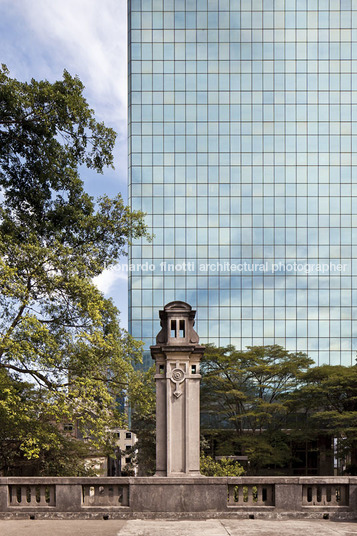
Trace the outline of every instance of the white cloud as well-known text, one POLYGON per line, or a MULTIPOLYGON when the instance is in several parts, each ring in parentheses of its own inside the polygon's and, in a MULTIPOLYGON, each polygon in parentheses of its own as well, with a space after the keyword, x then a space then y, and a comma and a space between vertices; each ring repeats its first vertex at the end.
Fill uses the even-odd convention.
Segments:
POLYGON ((121 272, 118 268, 114 267, 103 271, 103 273, 93 279, 93 283, 108 297, 113 297, 115 305, 120 309, 120 323, 123 328, 127 329, 128 325, 128 281, 127 272, 121 272))
POLYGON ((96 101, 96 109, 106 122, 126 124, 127 80, 127 48, 126 31, 127 21, 125 0, 47 0, 17 0, 12 7, 24 21, 27 30, 31 30, 32 46, 36 41, 42 49, 42 54, 51 59, 52 67, 58 77, 58 69, 67 69, 73 74, 77 74, 85 82, 89 99, 96 101))
POLYGON ((109 269, 103 271, 100 275, 93 278, 93 283, 97 286, 99 290, 105 294, 108 294, 111 289, 115 286, 117 282, 121 280, 127 282, 128 279, 127 274, 113 268, 109 269))

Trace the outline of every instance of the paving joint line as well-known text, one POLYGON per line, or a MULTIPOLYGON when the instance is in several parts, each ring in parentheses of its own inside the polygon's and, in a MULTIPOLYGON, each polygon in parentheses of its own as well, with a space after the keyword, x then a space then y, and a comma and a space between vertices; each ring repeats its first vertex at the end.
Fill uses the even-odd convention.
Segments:
POLYGON ((219 520, 219 521, 221 525, 225 530, 228 535, 228 536, 232 536, 232 534, 228 529, 223 523, 222 520, 219 520))

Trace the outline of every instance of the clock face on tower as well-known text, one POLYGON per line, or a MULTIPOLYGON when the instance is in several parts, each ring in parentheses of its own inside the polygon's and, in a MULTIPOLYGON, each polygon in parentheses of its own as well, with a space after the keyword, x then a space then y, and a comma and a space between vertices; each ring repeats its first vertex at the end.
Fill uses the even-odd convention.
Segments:
POLYGON ((179 390, 179 386, 185 379, 185 371, 180 368, 177 367, 172 370, 171 375, 171 381, 175 383, 176 384, 176 388, 173 394, 176 398, 178 398, 182 395, 182 391, 179 390))

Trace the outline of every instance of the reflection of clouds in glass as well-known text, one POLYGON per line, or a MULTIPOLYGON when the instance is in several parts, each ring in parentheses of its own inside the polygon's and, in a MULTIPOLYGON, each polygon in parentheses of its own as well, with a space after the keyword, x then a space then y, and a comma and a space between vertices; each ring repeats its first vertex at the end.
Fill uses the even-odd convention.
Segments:
MULTIPOLYGON (((341 122, 349 107, 338 102, 341 98, 336 89, 336 104, 321 103, 315 108, 318 73, 295 72, 295 56, 299 51, 293 43, 274 42, 275 30, 287 29, 286 37, 293 34, 297 20, 306 22, 306 11, 279 13, 275 19, 273 13, 244 10, 241 14, 244 24, 237 43, 230 43, 230 61, 240 60, 240 74, 236 74, 234 62, 230 65, 231 87, 237 87, 235 92, 218 94, 215 113, 227 118, 218 125, 206 123, 195 97, 190 105, 188 122, 176 121, 172 108, 170 122, 164 123, 165 139, 172 149, 164 148, 164 136, 146 136, 152 126, 148 120, 144 144, 159 144, 163 162, 144 171, 144 180, 155 180, 155 184, 140 184, 149 209, 153 191, 158 239, 164 248, 166 260, 175 257, 175 262, 192 257, 197 263, 191 279, 164 274, 165 296, 183 296, 198 309, 204 331, 209 338, 218 327, 213 324, 210 333, 208 321, 218 322, 220 342, 230 338, 237 345, 277 342, 292 348, 308 349, 308 339, 321 337, 320 354, 323 361, 326 357, 327 331, 334 339, 351 337, 350 321, 357 298, 353 292, 354 281, 345 274, 308 274, 282 268, 280 272, 271 268, 262 275, 256 269, 247 273, 217 274, 213 269, 204 275, 199 272, 199 263, 235 262, 292 264, 343 262, 350 263, 352 239, 351 231, 352 195, 351 154, 339 154, 343 133, 344 149, 350 150, 352 129, 348 118, 341 122), (301 90, 308 90, 309 116, 305 104, 297 103, 296 82, 301 90), (265 31, 264 44, 254 38, 264 22, 265 31), (275 92, 274 82, 288 91, 275 92), (232 100, 230 106, 220 101, 221 97, 232 100), (189 185, 183 184, 189 171, 189 185), (191 139, 184 139, 185 128, 191 139), (260 64, 261 57, 271 63, 260 64), (250 93, 252 80, 256 91, 250 93), (340 224, 345 228, 340 237, 340 224), (187 224, 186 237, 182 230, 187 224), (182 221, 185 210, 188 218, 182 221)), ((350 42, 312 49, 311 53, 328 55, 335 45, 337 53, 350 54, 350 42)), ((173 104, 176 98, 184 98, 171 79, 172 88, 163 95, 173 104)), ((201 76, 200 106, 208 101, 207 89, 201 76)), ((151 155, 136 152, 136 162, 139 167, 151 155)), ((338 362, 338 347, 331 349, 331 362, 338 362)), ((312 358, 318 358, 318 348, 313 345, 310 350, 312 358)), ((154 277, 152 281, 155 289, 159 287, 162 280, 154 277)), ((327 86, 334 79, 320 73, 327 86)), ((143 111, 150 114, 149 105, 144 104, 143 111)), ((141 253, 150 257, 150 247, 141 253)), ((234 27, 235 14, 231 13, 230 20, 234 27)), ((196 44, 188 44, 196 54, 196 44)), ((152 300, 159 299, 154 291, 152 300)), ((197 72, 192 77, 197 84, 197 72)), ((348 349, 340 355, 346 358, 348 349)), ((321 20, 328 21, 325 13, 321 20)))

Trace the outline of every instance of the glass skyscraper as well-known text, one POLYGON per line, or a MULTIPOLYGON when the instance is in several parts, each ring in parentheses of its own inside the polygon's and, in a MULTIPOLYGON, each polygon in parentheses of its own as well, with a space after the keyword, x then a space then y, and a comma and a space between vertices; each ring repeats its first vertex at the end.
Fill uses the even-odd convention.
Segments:
POLYGON ((291 350, 305 351, 318 363, 354 365, 357 346, 357 0, 129 0, 129 188, 132 208, 147 212, 146 220, 154 237, 152 243, 137 240, 129 250, 129 330, 149 346, 159 330, 158 310, 172 300, 188 301, 197 311, 197 329, 202 341, 238 347, 277 343, 291 350))

